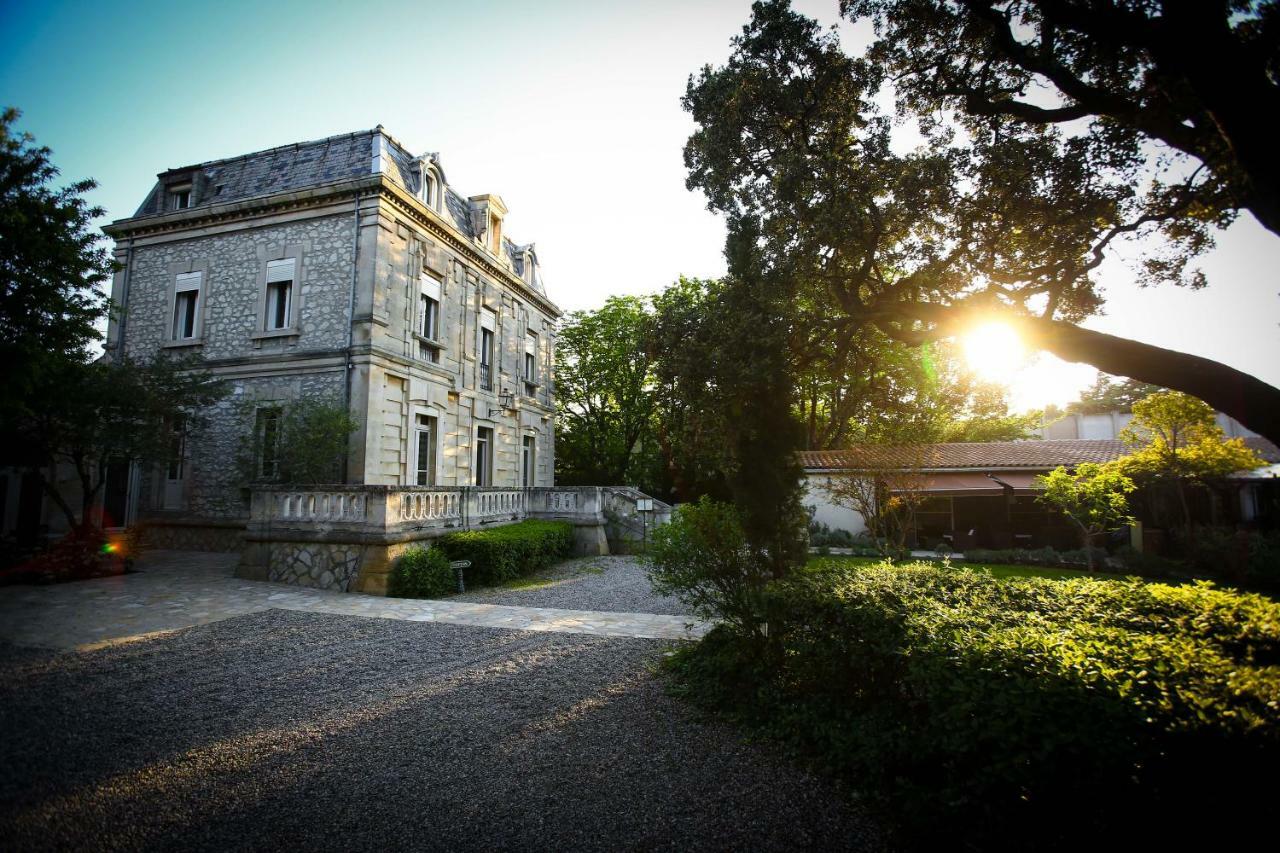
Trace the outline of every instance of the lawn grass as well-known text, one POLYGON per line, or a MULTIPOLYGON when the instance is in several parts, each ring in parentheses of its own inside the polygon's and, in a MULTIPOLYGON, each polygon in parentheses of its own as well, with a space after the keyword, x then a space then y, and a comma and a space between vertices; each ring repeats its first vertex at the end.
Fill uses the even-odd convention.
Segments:
MULTIPOLYGON (((1087 570, 1012 564, 996 564, 971 562, 960 560, 952 560, 951 568, 963 569, 984 570, 998 578, 1035 577, 1054 579, 1067 579, 1090 576, 1105 579, 1121 579, 1128 575, 1098 571, 1091 575, 1087 570)), ((812 565, 819 561, 840 561, 855 565, 875 565, 884 562, 883 558, 839 555, 820 556, 815 555, 810 557, 808 565, 812 565)), ((940 565, 940 560, 924 561, 940 565)), ((912 562, 922 561, 913 558, 912 562)))

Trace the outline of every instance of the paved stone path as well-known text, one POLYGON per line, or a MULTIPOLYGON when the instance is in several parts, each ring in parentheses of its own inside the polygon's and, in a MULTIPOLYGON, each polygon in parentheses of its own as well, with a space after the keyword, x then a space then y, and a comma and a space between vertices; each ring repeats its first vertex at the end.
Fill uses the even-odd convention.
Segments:
POLYGON ((40 587, 22 586, 0 588, 0 638, 19 644, 61 649, 91 648, 271 609, 415 621, 632 638, 689 639, 704 635, 710 626, 691 617, 660 614, 526 607, 442 600, 411 600, 326 591, 234 578, 235 555, 198 552, 157 551, 146 554, 134 574, 40 587))

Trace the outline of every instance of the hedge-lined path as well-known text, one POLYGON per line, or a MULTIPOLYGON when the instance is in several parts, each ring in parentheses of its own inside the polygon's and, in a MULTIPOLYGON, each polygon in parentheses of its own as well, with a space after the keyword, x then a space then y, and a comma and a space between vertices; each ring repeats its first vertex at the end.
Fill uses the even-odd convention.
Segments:
POLYGON ((660 639, 697 638, 710 627, 690 617, 671 614, 521 606, 449 600, 411 600, 335 592, 238 579, 232 575, 239 555, 180 551, 153 551, 139 560, 138 573, 48 586, 20 586, 0 588, 0 638, 19 644, 61 649, 90 648, 273 609, 400 620, 621 637, 660 639))

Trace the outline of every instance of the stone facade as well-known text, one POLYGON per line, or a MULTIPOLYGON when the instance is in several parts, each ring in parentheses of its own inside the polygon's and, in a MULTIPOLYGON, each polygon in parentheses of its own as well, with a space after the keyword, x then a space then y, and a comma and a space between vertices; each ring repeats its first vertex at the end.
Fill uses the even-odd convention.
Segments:
MULTIPOLYGON (((135 216, 109 225, 120 267, 111 295, 123 309, 108 331, 108 351, 136 359, 193 354, 229 385, 230 395, 204 414, 209 425, 184 443, 180 464, 136 471, 128 519, 166 521, 154 527, 160 539, 192 540, 191 527, 247 521, 250 485, 234 461, 266 410, 282 409, 304 398, 343 403, 360 425, 352 437, 345 468, 347 483, 389 486, 547 487, 554 481, 553 346, 559 309, 545 296, 532 245, 518 246, 501 234, 506 208, 496 195, 463 197, 448 185, 437 155, 414 156, 380 128, 164 172, 135 216)), ((324 578, 326 587, 341 588, 351 556, 325 552, 279 556, 269 571, 300 582, 324 578)), ((203 537, 211 543, 229 541, 226 532, 203 537)))

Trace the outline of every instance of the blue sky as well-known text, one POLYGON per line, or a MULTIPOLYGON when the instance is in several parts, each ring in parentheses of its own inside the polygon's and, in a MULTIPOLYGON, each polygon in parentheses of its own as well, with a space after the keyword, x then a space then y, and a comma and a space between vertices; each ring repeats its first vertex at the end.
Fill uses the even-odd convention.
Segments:
MULTIPOLYGON (((597 307, 610 293, 654 293, 680 275, 713 276, 722 273, 723 225, 685 185, 681 148, 693 126, 678 104, 690 72, 727 57, 729 40, 749 17, 749 1, 608 3, 561 0, 557 2, 380 3, 230 2, 17 3, 0 0, 0 102, 23 110, 19 126, 50 147, 66 178, 94 177, 101 185, 92 198, 113 219, 131 215, 161 170, 382 124, 414 152, 439 151, 451 183, 465 194, 498 192, 509 206, 508 233, 518 241, 536 241, 552 298, 567 309, 597 307)), ((1123 263, 1109 263, 1102 276, 1109 298, 1106 316, 1089 321, 1090 327, 1216 358, 1280 386, 1280 241, 1243 216, 1204 264, 1211 286, 1197 293, 1140 291, 1131 285, 1123 263)), ((1019 407, 1066 401, 1092 378, 1092 369, 1039 358, 1011 381, 1019 407)), ((825 23, 836 23, 836 0, 800 0, 795 6, 825 23)))

